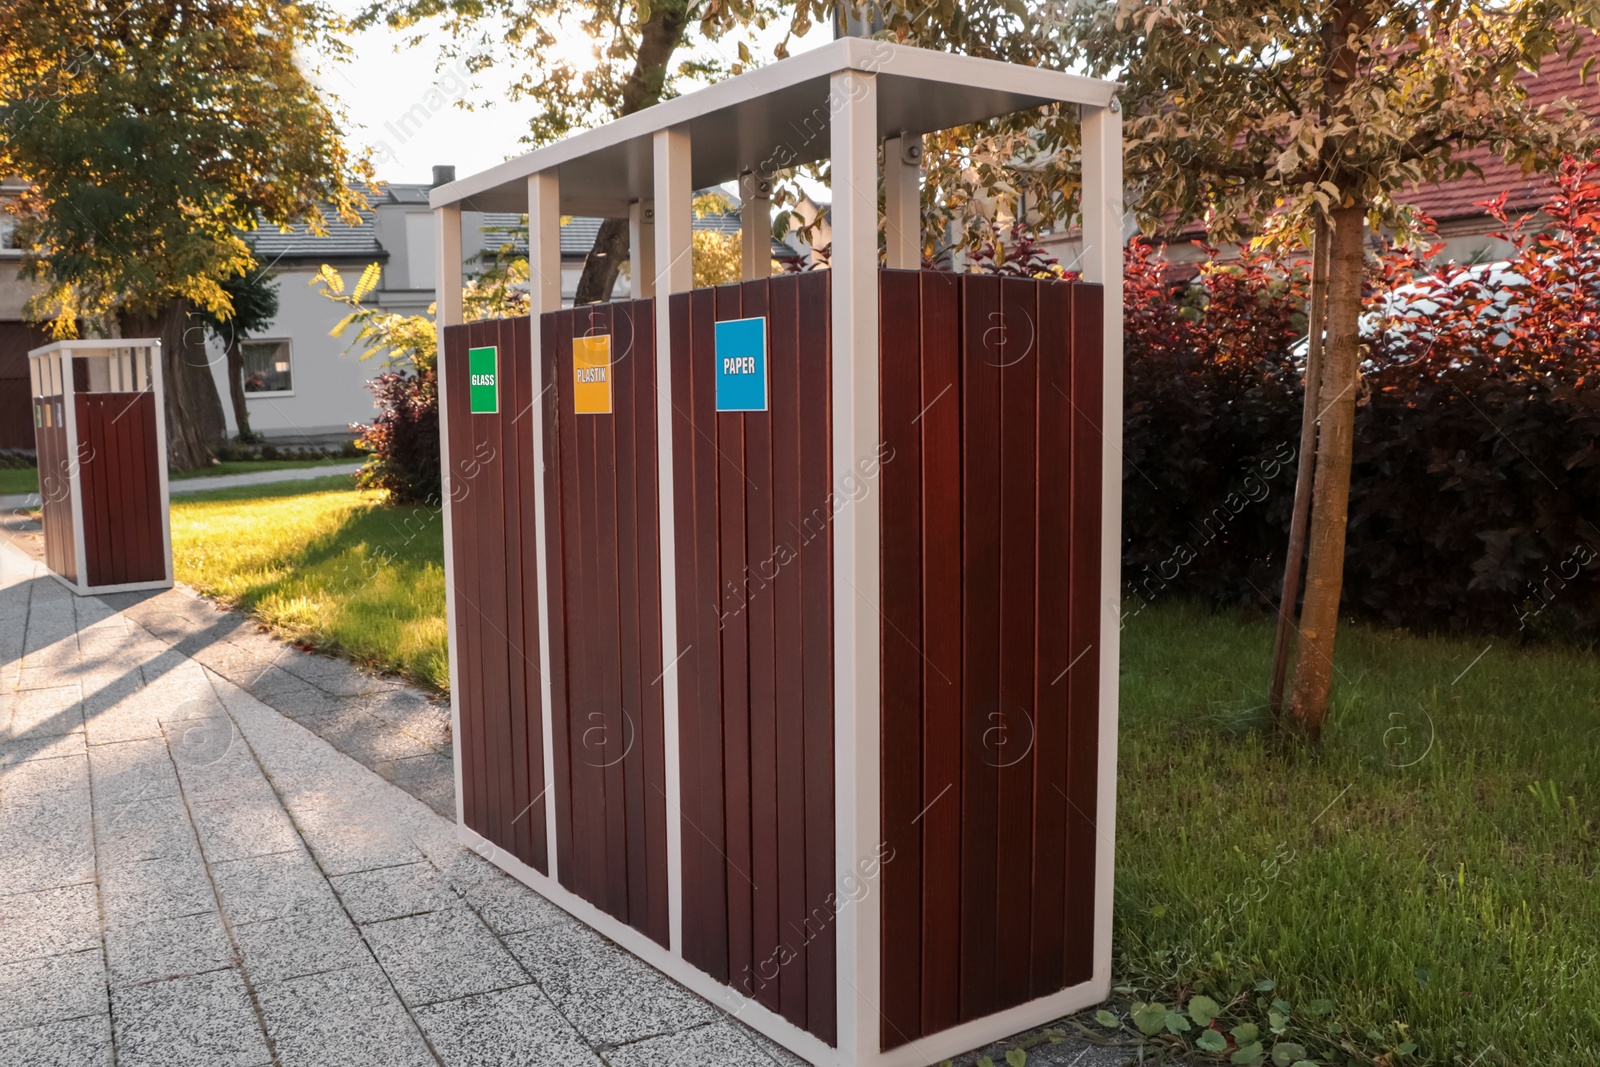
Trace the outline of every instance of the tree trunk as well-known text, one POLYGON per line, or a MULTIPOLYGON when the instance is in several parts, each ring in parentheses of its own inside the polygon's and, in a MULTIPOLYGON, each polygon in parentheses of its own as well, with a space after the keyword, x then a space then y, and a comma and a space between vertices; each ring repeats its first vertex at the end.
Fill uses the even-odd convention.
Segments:
MULTIPOLYGON (((625 116, 661 101, 671 56, 682 41, 688 18, 686 5, 681 2, 652 5, 650 16, 641 27, 635 66, 623 88, 617 116, 625 116)), ((627 219, 607 219, 602 223, 577 285, 574 303, 580 305, 609 300, 622 263, 628 252, 629 232, 627 219)))
POLYGON ((242 350, 238 336, 230 334, 226 347, 226 362, 231 404, 235 416, 238 439, 245 442, 253 441, 253 435, 250 427, 246 396, 243 385, 243 368, 242 350))
POLYGON ((594 244, 585 261, 574 299, 574 304, 583 305, 604 301, 610 298, 623 261, 629 254, 629 224, 627 219, 605 219, 601 225, 594 244))
POLYGON ((204 331, 197 325, 190 326, 188 302, 175 298, 153 318, 122 317, 123 337, 156 337, 161 340, 168 444, 169 469, 180 471, 200 469, 212 463, 212 447, 226 440, 226 422, 203 343, 204 331))
POLYGON ((1326 315, 1330 234, 1325 216, 1319 214, 1313 230, 1311 287, 1308 314, 1307 356, 1304 375, 1302 423, 1292 513, 1275 639, 1272 679, 1269 694, 1269 709, 1275 721, 1281 721, 1292 624, 1298 606, 1299 584, 1304 562, 1306 530, 1310 504, 1314 457, 1316 453, 1316 422, 1320 409, 1319 397, 1326 315))
POLYGON ((1325 360, 1320 388, 1321 403, 1310 528, 1310 551, 1294 681, 1290 701, 1291 719, 1313 739, 1318 738, 1327 717, 1342 581, 1350 483, 1359 361, 1365 204, 1360 200, 1333 212, 1325 360))

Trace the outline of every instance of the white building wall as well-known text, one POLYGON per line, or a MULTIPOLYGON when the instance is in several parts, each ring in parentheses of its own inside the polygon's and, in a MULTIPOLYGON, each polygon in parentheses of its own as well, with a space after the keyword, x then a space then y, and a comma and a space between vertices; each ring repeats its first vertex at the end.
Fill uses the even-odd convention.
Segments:
MULTIPOLYGON (((333 337, 328 334, 349 309, 321 295, 321 287, 311 285, 315 270, 291 270, 278 275, 279 312, 270 327, 250 340, 288 339, 291 346, 292 393, 246 394, 252 431, 266 435, 275 444, 327 443, 331 438, 348 438, 350 421, 370 422, 377 408, 366 383, 383 369, 379 356, 363 360, 351 349, 349 336, 333 337)), ((238 432, 231 403, 224 348, 214 337, 206 345, 231 436, 238 432)), ((348 291, 359 280, 360 269, 341 270, 348 291)))

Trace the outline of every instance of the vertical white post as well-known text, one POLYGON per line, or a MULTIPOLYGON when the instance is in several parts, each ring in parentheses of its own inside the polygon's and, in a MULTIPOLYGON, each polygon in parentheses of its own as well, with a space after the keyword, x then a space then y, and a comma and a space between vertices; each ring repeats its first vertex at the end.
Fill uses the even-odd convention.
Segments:
MULTIPOLYGON (((170 586, 174 581, 171 536, 170 492, 168 466, 168 448, 164 388, 164 369, 162 363, 162 341, 154 338, 145 352, 149 373, 149 387, 153 392, 153 403, 155 414, 157 461, 159 476, 160 508, 163 525, 163 545, 165 556, 165 580, 170 586)), ((130 362, 136 360, 138 349, 130 349, 130 362)), ((132 384, 137 389, 137 377, 132 384)))
MULTIPOLYGON (((82 595, 90 585, 86 553, 84 502, 82 487, 82 465, 79 453, 79 437, 76 413, 76 394, 73 357, 71 349, 65 349, 60 353, 62 413, 66 439, 68 487, 72 510, 73 532, 75 556, 75 590, 82 595)), ((165 455, 161 466, 166 467, 165 455)))
POLYGON ((1103 286, 1103 393, 1100 426, 1103 433, 1100 650, 1100 686, 1096 857, 1093 980, 1099 998, 1110 995, 1111 915, 1114 862, 1115 791, 1120 627, 1120 540, 1123 384, 1123 226, 1122 139, 1119 105, 1114 99, 1108 108, 1084 108, 1082 127, 1083 167, 1082 206, 1084 279, 1103 286))
MULTIPOLYGON (((445 581, 446 589, 448 667, 451 691, 452 738, 461 738, 460 708, 459 639, 455 570, 453 560, 453 517, 451 473, 456 459, 449 452, 449 414, 447 376, 445 372, 445 328, 462 322, 462 292, 461 215, 459 207, 452 205, 433 209, 435 234, 436 330, 436 360, 439 430, 441 444, 445 581)), ((456 820, 459 833, 465 830, 462 758, 458 741, 453 750, 456 820)))
POLYGON ((560 216, 558 175, 553 172, 539 172, 528 177, 529 221, 530 317, 536 319, 540 313, 561 309, 562 281, 560 251, 560 216))
MULTIPOLYGON (((838 1034, 845 1063, 874 1058, 879 1050, 880 874, 866 879, 866 861, 877 853, 880 841, 879 578, 879 496, 874 485, 860 499, 839 511, 833 527, 835 681, 836 884, 867 883, 861 899, 838 912, 838 1034)), ((831 75, 830 96, 833 215, 831 277, 832 395, 832 485, 849 485, 862 478, 862 465, 876 462, 881 436, 879 424, 877 197, 877 86, 874 74, 846 70, 831 75)))
POLYGON ((891 269, 918 269, 921 265, 922 241, 921 233, 920 192, 922 141, 920 136, 903 134, 885 139, 883 147, 885 210, 886 266, 891 269))
POLYGON ((764 279, 771 276, 771 180, 753 171, 745 171, 739 177, 741 204, 740 209, 742 276, 744 280, 764 279))
POLYGON ((560 214, 560 193, 558 177, 554 172, 538 172, 527 179, 531 362, 534 387, 527 417, 531 420, 532 460, 539 477, 534 495, 539 674, 548 876, 553 880, 558 878, 553 701, 550 674, 550 649, 549 550, 544 482, 545 462, 543 420, 547 385, 542 382, 541 314, 561 309, 560 214))
POLYGON ((687 650, 679 648, 676 603, 675 493, 673 477, 671 335, 670 295, 689 291, 693 286, 691 224, 692 219, 691 140, 686 127, 656 131, 653 142, 654 202, 654 309, 656 344, 657 431, 662 655, 662 688, 667 828, 669 947, 674 954, 682 955, 682 849, 681 770, 677 661, 687 650))
POLYGON ((655 254, 654 201, 636 201, 629 204, 630 298, 635 299, 647 299, 655 294, 655 254))

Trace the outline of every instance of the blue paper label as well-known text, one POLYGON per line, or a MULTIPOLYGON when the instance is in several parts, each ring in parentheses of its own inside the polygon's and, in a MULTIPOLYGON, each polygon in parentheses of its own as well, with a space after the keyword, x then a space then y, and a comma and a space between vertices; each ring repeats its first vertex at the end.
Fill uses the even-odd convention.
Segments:
POLYGON ((716 386, 716 410, 720 412, 767 411, 769 403, 766 334, 766 318, 759 317, 716 322, 715 327, 716 386))

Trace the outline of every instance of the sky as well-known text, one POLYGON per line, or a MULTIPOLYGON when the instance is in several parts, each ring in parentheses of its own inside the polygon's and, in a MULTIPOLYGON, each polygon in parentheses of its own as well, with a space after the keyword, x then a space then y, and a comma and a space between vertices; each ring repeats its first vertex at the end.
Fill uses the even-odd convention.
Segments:
MULTIPOLYGON (((351 125, 346 137, 353 149, 371 146, 377 176, 389 183, 429 183, 434 164, 455 165, 458 176, 470 175, 529 149, 520 143, 534 109, 532 102, 505 99, 487 106, 482 103, 504 89, 505 74, 490 69, 475 86, 463 68, 439 68, 443 35, 435 33, 413 48, 404 47, 401 34, 379 27, 351 38, 354 58, 344 63, 324 64, 314 78, 321 88, 344 103, 351 125), (455 106, 462 99, 476 102, 473 111, 455 106)), ((806 50, 832 38, 825 28, 791 44, 791 53, 806 50)), ((362 5, 351 0, 336 0, 335 7, 350 16, 362 5)), ((573 41, 570 47, 583 48, 582 41, 573 41)))

